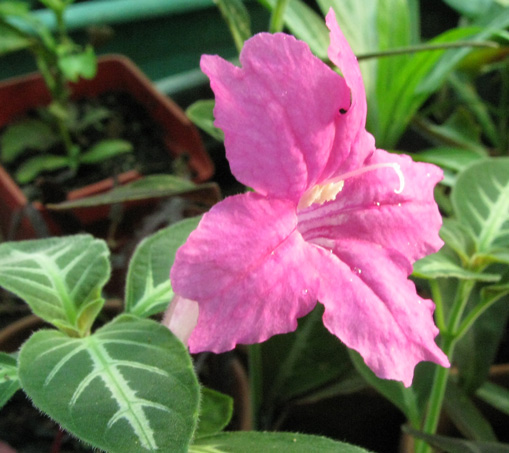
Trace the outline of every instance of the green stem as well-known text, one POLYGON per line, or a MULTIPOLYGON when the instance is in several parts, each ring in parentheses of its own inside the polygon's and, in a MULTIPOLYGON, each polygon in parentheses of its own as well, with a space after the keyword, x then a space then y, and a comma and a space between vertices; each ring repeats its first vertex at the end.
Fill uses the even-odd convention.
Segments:
POLYGON ((437 326, 441 332, 445 332, 446 330, 445 320, 443 308, 443 301, 441 292, 439 286, 438 282, 435 278, 429 281, 429 285, 431 290, 432 298, 435 304, 435 320, 437 326))
MULTIPOLYGON (((457 330, 475 282, 468 280, 461 280, 458 284, 457 292, 450 315, 446 330, 442 332, 443 338, 441 346, 442 350, 448 357, 450 362, 452 362, 453 354, 458 337, 457 330)), ((431 434, 435 433, 438 425, 448 380, 450 370, 437 365, 431 391, 428 411, 422 429, 424 433, 431 434)), ((431 453, 431 447, 423 441, 416 440, 416 453, 431 453)))
POLYGON ((253 344, 248 346, 248 358, 249 372, 250 390, 252 414, 252 429, 255 430, 259 427, 260 420, 259 418, 263 395, 263 376, 262 361, 261 344, 253 344))
POLYGON ((418 52, 444 50, 465 47, 497 48, 499 47, 498 43, 491 41, 456 41, 456 42, 436 44, 423 44, 411 46, 389 49, 381 51, 357 55, 357 59, 360 60, 375 58, 387 57, 418 52))
POLYGON ((278 0, 273 10, 270 18, 269 31, 270 33, 274 33, 281 32, 284 27, 284 17, 285 11, 289 3, 289 0, 278 0))
POLYGON ((505 68, 501 70, 501 77, 502 79, 499 108, 498 110, 499 114, 498 129, 501 144, 499 144, 500 148, 499 150, 501 154, 508 154, 509 138, 507 128, 509 121, 509 114, 507 106, 509 105, 509 68, 505 67, 505 68))
POLYGON ((79 162, 78 163, 79 148, 73 142, 71 137, 70 132, 64 120, 56 115, 56 122, 58 129, 59 134, 62 139, 64 145, 69 159, 69 165, 72 170, 76 170, 78 166, 79 162))

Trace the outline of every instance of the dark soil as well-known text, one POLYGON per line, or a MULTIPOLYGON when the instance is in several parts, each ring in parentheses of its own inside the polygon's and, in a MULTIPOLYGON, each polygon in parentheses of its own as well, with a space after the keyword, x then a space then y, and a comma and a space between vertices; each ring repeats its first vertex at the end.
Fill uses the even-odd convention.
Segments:
MULTIPOLYGON (((56 203, 64 200, 68 191, 135 169, 143 174, 166 173, 174 173, 175 160, 169 155, 163 139, 163 132, 152 120, 142 105, 141 105, 127 93, 113 92, 102 95, 95 99, 89 99, 72 103, 69 108, 70 116, 75 119, 70 121, 73 141, 80 146, 80 150, 87 150, 103 139, 123 139, 133 144, 133 152, 123 154, 95 165, 81 165, 76 174, 67 169, 41 174, 33 183, 22 187, 30 200, 37 200, 47 203, 56 203), (93 110, 102 112, 101 118, 92 124, 82 128, 83 121, 93 110)), ((37 155, 40 151, 28 150, 18 159, 5 167, 13 175, 13 170, 29 157, 37 155)), ((67 155, 62 142, 48 149, 45 153, 57 155, 67 155)), ((32 111, 29 115, 33 117, 48 117, 47 111, 32 111)))

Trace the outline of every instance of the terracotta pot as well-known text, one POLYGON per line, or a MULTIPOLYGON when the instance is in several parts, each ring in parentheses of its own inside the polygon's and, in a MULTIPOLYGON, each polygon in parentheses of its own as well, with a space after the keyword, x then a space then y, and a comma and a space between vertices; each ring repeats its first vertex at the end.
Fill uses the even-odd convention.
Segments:
MULTIPOLYGON (((147 110, 155 123, 161 126, 165 132, 164 140, 169 154, 174 157, 185 152, 189 156, 188 163, 194 182, 202 182, 208 180, 213 174, 213 165, 205 149, 197 130, 177 105, 166 96, 156 90, 148 78, 127 58, 120 56, 108 56, 99 59, 97 76, 92 80, 82 80, 72 87, 73 99, 80 99, 97 96, 110 91, 127 92, 147 110)), ((46 233, 57 235, 63 233, 62 226, 58 218, 38 202, 29 203, 23 192, 1 165, 0 168, 0 231, 6 239, 28 239, 42 236, 46 233)), ((0 82, 0 128, 37 106, 49 105, 50 97, 40 74, 32 74, 0 82)), ((135 170, 117 176, 115 183, 113 177, 67 193, 67 200, 74 200, 104 192, 111 189, 116 183, 124 184, 143 177, 135 170)), ((104 206, 99 208, 75 209, 71 213, 85 226, 108 216, 109 208, 104 206)))

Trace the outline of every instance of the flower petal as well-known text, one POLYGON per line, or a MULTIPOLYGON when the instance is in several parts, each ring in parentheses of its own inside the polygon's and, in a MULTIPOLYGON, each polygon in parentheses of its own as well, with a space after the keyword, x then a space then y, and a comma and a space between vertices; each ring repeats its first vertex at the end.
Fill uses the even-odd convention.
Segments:
POLYGON ((217 56, 202 56, 201 68, 209 76, 216 100, 215 115, 215 125, 224 131, 226 152, 233 173, 238 180, 261 194, 298 201, 303 192, 317 181, 327 163, 336 133, 337 122, 343 120, 340 111, 350 106, 350 92, 343 78, 314 56, 307 45, 288 35, 261 33, 246 41, 240 56, 241 68, 236 67, 217 56))
POLYGON ((198 304, 194 301, 175 295, 170 304, 163 317, 162 324, 172 331, 174 335, 187 345, 190 336, 197 323, 198 315, 198 304))
POLYGON ((334 201, 322 205, 313 206, 299 213, 299 229, 306 241, 315 242, 323 239, 347 241, 362 241, 372 244, 373 248, 381 247, 397 251, 413 262, 430 253, 436 252, 443 244, 438 234, 441 224, 441 217, 433 196, 434 185, 442 178, 442 171, 434 165, 413 162, 408 156, 391 154, 378 149, 365 163, 365 167, 388 164, 398 164, 405 182, 401 193, 395 193, 400 187, 401 182, 395 170, 389 167, 373 169, 345 181, 343 188, 334 201))
POLYGON ((379 378, 401 380, 407 387, 411 385, 415 366, 421 361, 431 361, 446 367, 450 366, 447 357, 435 344, 434 339, 438 332, 433 320, 434 305, 432 301, 421 298, 417 295, 414 284, 406 278, 411 270, 410 263, 400 255, 384 249, 374 250, 371 244, 349 242, 343 243, 339 241, 334 246, 333 256, 322 250, 323 257, 328 259, 328 263, 322 266, 322 281, 319 294, 319 301, 325 305, 324 323, 328 330, 337 336, 349 347, 359 352, 367 364, 379 378))
POLYGON ((308 313, 316 303, 319 280, 314 264, 317 248, 305 242, 295 228, 297 220, 293 203, 276 199, 268 200, 253 192, 228 198, 215 206, 204 216, 198 227, 178 251, 171 273, 171 280, 176 293, 186 298, 197 301, 199 305, 198 323, 189 340, 191 352, 207 351, 222 352, 234 348, 237 343, 250 343, 261 342, 275 334, 293 331, 296 327, 298 318, 308 313))
POLYGON ((329 58, 340 70, 351 92, 351 103, 342 116, 341 121, 337 121, 337 129, 333 147, 334 151, 330 153, 329 160, 322 174, 321 181, 325 180, 336 174, 338 168, 342 166, 344 170, 354 168, 359 165, 375 149, 373 137, 365 129, 367 109, 366 95, 362 76, 357 59, 340 29, 332 7, 326 17, 326 23, 330 31, 330 45, 328 51, 329 58))
POLYGON ((366 95, 362 76, 358 62, 344 35, 338 25, 335 14, 331 7, 326 17, 326 24, 330 31, 330 45, 328 51, 328 55, 330 59, 341 71, 351 92, 351 106, 347 116, 352 117, 350 127, 357 131, 365 127, 367 108, 366 95))

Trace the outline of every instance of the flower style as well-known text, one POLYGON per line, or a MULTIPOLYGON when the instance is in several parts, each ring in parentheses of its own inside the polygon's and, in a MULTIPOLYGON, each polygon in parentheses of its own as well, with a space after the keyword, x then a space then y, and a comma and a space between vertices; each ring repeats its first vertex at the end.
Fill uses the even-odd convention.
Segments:
POLYGON ((427 360, 449 367, 448 359, 433 341, 438 332, 433 320, 434 303, 418 296, 414 284, 408 279, 414 261, 439 249, 442 244, 438 234, 442 219, 433 198, 433 188, 442 177, 441 170, 433 165, 413 162, 408 156, 394 155, 375 148, 374 139, 365 129, 366 97, 358 63, 339 28, 332 9, 326 19, 330 32, 329 59, 341 69, 342 77, 313 55, 306 44, 289 35, 260 33, 246 42, 240 57, 241 67, 237 67, 217 56, 202 56, 201 69, 209 76, 216 99, 215 124, 224 131, 226 152, 233 173, 237 179, 256 191, 227 198, 205 214, 198 227, 178 251, 170 276, 174 291, 182 298, 197 302, 199 309, 198 321, 188 341, 191 352, 207 351, 222 352, 234 348, 236 344, 262 342, 273 335, 295 330, 298 318, 310 312, 318 301, 325 306, 323 321, 328 330, 362 355, 366 363, 379 377, 400 380, 407 386, 411 385, 415 364, 427 360))

